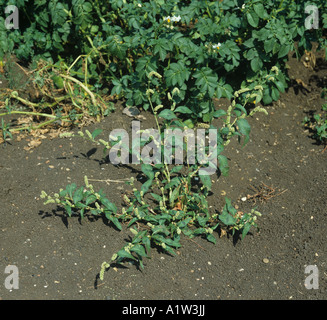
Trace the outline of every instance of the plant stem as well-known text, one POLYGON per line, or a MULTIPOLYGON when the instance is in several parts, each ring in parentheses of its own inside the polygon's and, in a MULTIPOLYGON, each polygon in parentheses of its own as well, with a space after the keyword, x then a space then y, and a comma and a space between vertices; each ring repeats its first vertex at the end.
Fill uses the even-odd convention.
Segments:
POLYGON ((7 112, 0 114, 0 116, 4 116, 12 114, 21 114, 28 115, 41 116, 56 119, 54 118, 58 118, 54 115, 53 115, 42 113, 35 112, 23 111, 9 111, 11 112, 7 112))
MULTIPOLYGON (((160 138, 161 136, 161 129, 159 124, 157 115, 155 111, 154 110, 152 102, 149 96, 148 98, 150 105, 151 108, 155 119, 159 134, 160 138)), ((168 181, 169 183, 170 181, 170 176, 169 169, 167 163, 164 163, 164 167, 165 167, 164 173, 168 181)))
MULTIPOLYGON (((50 124, 58 120, 63 121, 70 121, 66 119, 70 117, 68 116, 64 116, 66 117, 58 118, 53 118, 52 120, 46 121, 36 126, 27 126, 18 128, 10 129, 9 131, 11 132, 27 130, 33 130, 40 129, 40 128, 50 124)), ((84 115, 80 114, 78 115, 76 115, 76 117, 80 117, 84 115)))
POLYGON ((60 74, 60 76, 71 81, 76 83, 82 87, 89 95, 91 98, 92 102, 94 105, 95 107, 97 104, 97 102, 94 95, 85 85, 75 78, 72 77, 67 75, 60 74))

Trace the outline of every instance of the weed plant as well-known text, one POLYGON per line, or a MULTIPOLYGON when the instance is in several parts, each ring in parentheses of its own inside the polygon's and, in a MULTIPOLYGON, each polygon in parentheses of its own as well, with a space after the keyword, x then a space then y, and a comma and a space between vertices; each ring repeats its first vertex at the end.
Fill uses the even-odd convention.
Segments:
MULTIPOLYGON (((122 230, 122 223, 126 224, 133 236, 132 240, 124 245, 122 249, 113 254, 110 263, 103 262, 100 274, 102 279, 104 271, 112 262, 121 263, 127 259, 134 260, 143 268, 143 258, 150 258, 150 249, 152 245, 159 246, 171 254, 175 254, 175 249, 181 247, 180 241, 182 235, 192 238, 196 236, 201 236, 216 244, 214 233, 218 226, 233 233, 240 232, 243 239, 252 226, 257 227, 257 217, 262 214, 253 208, 249 213, 241 214, 233 207, 230 198, 225 198, 226 204, 220 213, 213 213, 209 211, 207 199, 212 186, 210 175, 204 173, 200 170, 210 166, 210 161, 205 163, 198 160, 191 165, 187 159, 180 165, 168 166, 163 152, 159 163, 148 163, 144 157, 140 158, 141 171, 146 179, 139 190, 134 187, 133 177, 129 183, 133 188, 133 194, 129 197, 125 194, 125 205, 120 212, 114 203, 109 200, 102 190, 96 192, 85 176, 85 186, 78 187, 73 183, 53 195, 49 195, 43 190, 40 198, 46 199, 45 204, 54 203, 64 207, 69 217, 76 213, 82 218, 88 213, 96 216, 104 215, 118 230, 122 230), (200 180, 200 184, 194 184, 196 178, 200 180)), ((209 158, 216 157, 219 163, 219 170, 223 175, 227 175, 229 170, 227 158, 222 153, 231 140, 233 136, 237 136, 241 142, 243 136, 245 144, 249 141, 250 127, 247 118, 258 112, 268 113, 264 109, 257 105, 249 114, 245 108, 248 100, 255 99, 259 101, 262 97, 263 91, 262 86, 256 86, 255 91, 245 88, 235 93, 231 104, 227 111, 218 109, 214 116, 221 118, 223 123, 222 128, 216 128, 211 124, 210 129, 217 129, 217 139, 215 147, 206 146, 205 150, 209 158), (237 97, 241 94, 249 91, 244 106, 236 103, 237 97)), ((177 88, 166 95, 171 104, 170 109, 163 109, 163 105, 153 106, 152 97, 155 93, 155 88, 152 88, 152 76, 162 82, 162 75, 152 71, 148 76, 148 86, 147 93, 150 106, 160 137, 159 146, 162 150, 165 146, 163 133, 164 129, 188 128, 177 116, 179 110, 176 106, 180 93, 177 88)), ((92 133, 80 131, 78 135, 103 146, 105 153, 115 147, 122 141, 107 141, 97 138, 102 130, 96 130, 92 133)), ((190 135, 186 135, 184 140, 179 145, 185 153, 189 149, 188 142, 190 135)), ((148 137, 141 141, 142 148, 153 141, 153 137, 148 137)), ((133 146, 128 150, 131 156, 138 156, 133 146)), ((62 135, 72 137, 72 133, 62 135)))

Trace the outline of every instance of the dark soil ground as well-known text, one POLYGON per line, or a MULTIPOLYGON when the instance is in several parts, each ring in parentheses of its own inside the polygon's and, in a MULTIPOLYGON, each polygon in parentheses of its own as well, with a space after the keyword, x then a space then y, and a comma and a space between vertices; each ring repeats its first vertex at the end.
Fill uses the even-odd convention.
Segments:
MULTIPOLYGON (((234 140, 224 153, 230 158, 230 175, 226 178, 213 177, 213 194, 208 199, 213 213, 222 210, 225 194, 242 212, 256 205, 263 214, 258 220, 259 232, 254 229, 243 241, 227 236, 221 237, 216 233, 217 245, 200 238, 182 240, 183 246, 175 257, 153 249, 151 253, 151 259, 145 261, 145 268, 142 272, 132 264, 109 269, 105 274, 104 281, 98 279, 101 262, 110 260, 111 256, 121 248, 130 235, 129 230, 118 231, 102 219, 85 219, 81 222, 77 217, 67 218, 64 211, 54 205, 44 206, 40 194, 43 189, 50 194, 73 182, 82 186, 86 174, 96 189, 102 188, 112 201, 121 206, 122 197, 128 186, 118 182, 105 183, 107 179, 116 180, 138 176, 137 167, 131 168, 101 162, 102 149, 80 138, 66 138, 44 139, 37 148, 26 150, 29 138, 0 145, 0 299, 7 300, 27 299, 126 300, 134 299, 149 300, 189 299, 194 300, 269 299, 327 299, 327 247, 326 236, 327 214, 327 152, 322 152, 324 147, 313 140, 309 131, 302 126, 302 120, 307 114, 319 111, 323 102, 320 95, 322 89, 327 83, 327 67, 318 58, 316 70, 304 67, 303 62, 290 58, 290 76, 294 85, 275 103, 267 108, 269 115, 259 114, 250 119, 252 129, 250 142, 243 148, 234 140), (19 268, 19 289, 7 290, 3 284, 7 275, 3 272, 8 264, 19 268), (305 265, 317 265, 319 272, 319 289, 308 290, 304 285, 306 277, 305 265)), ((117 105, 116 110, 102 122, 90 125, 87 129, 103 128, 102 138, 106 139, 110 131, 117 128, 130 129, 131 118, 122 113, 123 106, 117 105)), ((142 127, 149 128, 154 126, 149 114, 142 112, 142 127)))

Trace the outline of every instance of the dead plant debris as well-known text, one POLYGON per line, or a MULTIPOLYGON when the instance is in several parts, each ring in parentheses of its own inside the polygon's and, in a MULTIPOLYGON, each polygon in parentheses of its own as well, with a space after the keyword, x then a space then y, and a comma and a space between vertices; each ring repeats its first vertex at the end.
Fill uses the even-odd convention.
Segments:
POLYGON ((261 184, 257 187, 250 185, 250 188, 255 192, 252 194, 248 194, 247 196, 247 200, 251 200, 256 204, 257 201, 260 201, 261 203, 266 202, 271 199, 280 195, 287 191, 288 189, 281 190, 267 185, 265 183, 261 182, 261 184))

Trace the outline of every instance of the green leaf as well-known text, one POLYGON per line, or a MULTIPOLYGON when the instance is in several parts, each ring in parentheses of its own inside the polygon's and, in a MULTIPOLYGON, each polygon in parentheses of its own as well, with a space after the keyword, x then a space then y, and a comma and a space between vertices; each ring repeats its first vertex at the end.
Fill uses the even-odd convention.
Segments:
POLYGON ((162 196, 157 195, 159 194, 151 193, 152 197, 157 201, 160 202, 158 201, 162 201, 162 196))
POLYGON ((197 219, 197 220, 200 226, 203 227, 205 226, 208 220, 206 217, 200 216, 198 214, 197 219))
POLYGON ((135 223, 135 222, 139 220, 137 217, 135 217, 131 220, 130 221, 127 227, 129 227, 135 223))
POLYGON ((96 197, 94 194, 90 194, 87 198, 86 197, 85 204, 88 205, 96 201, 97 198, 96 197))
POLYGON ((226 211, 223 211, 223 213, 219 215, 220 222, 221 220, 225 225, 229 226, 230 225, 235 225, 236 221, 237 221, 236 218, 235 218, 226 211))
POLYGON ((178 187, 176 186, 180 185, 181 181, 181 177, 177 176, 177 177, 172 178, 170 182, 166 184, 164 188, 167 189, 171 188, 172 187, 178 187))
POLYGON ((173 205, 174 204, 176 199, 178 198, 180 190, 180 186, 178 187, 173 189, 173 190, 169 199, 171 205, 173 205))
POLYGON ((68 205, 64 205, 65 210, 67 213, 70 218, 72 214, 72 209, 70 205, 66 204, 68 205))
POLYGON ((103 205, 110 211, 114 213, 118 212, 117 211, 117 208, 115 204, 109 201, 107 198, 101 197, 100 200, 103 205))
POLYGON ((171 63, 169 69, 165 71, 165 75, 166 83, 169 86, 174 86, 177 84, 181 87, 183 86, 184 82, 188 80, 190 75, 190 71, 188 69, 184 64, 184 62, 180 60, 176 63, 171 63))
POLYGON ((109 212, 105 213, 106 218, 112 222, 117 228, 118 229, 121 231, 122 229, 122 227, 118 219, 118 218, 115 217, 110 214, 112 213, 107 213, 109 212))
POLYGON ((144 195, 149 190, 152 184, 153 180, 154 179, 149 179, 144 183, 143 183, 141 187, 141 191, 143 191, 144 195))
POLYGON ((158 233, 161 234, 163 234, 161 233, 165 234, 167 237, 170 233, 166 226, 162 225, 159 225, 155 226, 152 230, 152 235, 154 235, 158 233))
POLYGON ((92 10, 93 6, 90 4, 92 3, 86 2, 83 4, 83 9, 87 12, 93 11, 92 10))
POLYGON ((256 3, 258 4, 254 4, 253 8, 257 15, 262 19, 266 18, 265 17, 265 11, 264 7, 262 3, 256 3))
POLYGON ((149 164, 142 164, 141 167, 142 172, 150 179, 153 179, 154 177, 153 166, 149 164))
POLYGON ((247 115, 247 110, 240 104, 236 104, 234 110, 234 111, 237 116, 237 117, 241 116, 242 112, 246 115, 247 115))
POLYGON ((161 111, 158 116, 167 120, 169 120, 176 119, 177 117, 173 111, 169 109, 164 109, 166 110, 161 111))
POLYGON ((192 110, 187 107, 183 106, 179 106, 181 107, 177 107, 175 110, 175 112, 177 112, 185 114, 192 114, 193 112, 192 110))
POLYGON ((212 184, 210 177, 211 177, 210 175, 200 174, 199 175, 200 179, 204 186, 210 190, 211 190, 212 184))
POLYGON ((219 169, 221 173, 223 176, 227 176, 229 172, 229 166, 227 157, 223 155, 218 155, 219 167, 219 169))
POLYGON ((277 88, 273 87, 271 89, 271 96, 274 101, 278 101, 278 100, 280 96, 279 90, 277 88))
POLYGON ((253 27, 255 28, 257 27, 259 22, 259 18, 257 14, 254 12, 248 12, 246 16, 247 18, 248 23, 253 27))
POLYGON ((137 260, 133 255, 123 249, 117 252, 117 256, 121 257, 122 258, 127 258, 135 260, 137 260))
POLYGON ((286 45, 282 45, 278 53, 278 58, 280 58, 284 57, 289 53, 291 48, 290 45, 284 44, 286 45))
POLYGON ((129 250, 136 253, 140 256, 143 257, 148 257, 143 246, 139 244, 138 244, 134 246, 129 250))
POLYGON ((189 217, 179 222, 178 225, 179 228, 182 229, 187 226, 187 225, 192 219, 192 217, 189 217))
POLYGON ((66 190, 68 194, 71 198, 73 197, 73 193, 74 191, 77 187, 75 183, 70 184, 72 185, 67 185, 66 190))
POLYGON ((173 173, 178 173, 183 167, 183 165, 177 165, 179 166, 174 166, 170 173, 172 174, 173 173))
POLYGON ((144 236, 142 239, 142 243, 144 244, 147 251, 148 252, 150 252, 151 248, 151 242, 149 238, 147 237, 149 236, 144 236))
POLYGON ((227 114, 225 110, 221 109, 220 110, 216 110, 213 114, 213 117, 217 118, 223 116, 227 114))
POLYGON ((272 51, 276 40, 275 38, 272 38, 264 42, 264 48, 266 53, 268 53, 272 51))
POLYGON ((97 129, 93 131, 92 134, 91 133, 93 139, 95 139, 98 135, 102 133, 103 130, 101 129, 97 129))
POLYGON ((216 244, 216 239, 212 234, 208 233, 206 236, 206 239, 211 242, 215 244, 216 244))
POLYGON ((246 236, 249 231, 251 227, 251 224, 250 223, 246 223, 242 230, 242 240, 243 240, 245 236, 246 236))
POLYGON ((273 100, 271 96, 269 88, 266 88, 263 93, 263 99, 262 99, 264 104, 266 105, 272 103, 273 100))
POLYGON ((226 197, 225 199, 225 203, 226 202, 222 212, 219 216, 219 219, 226 225, 233 225, 237 222, 237 218, 234 217, 234 216, 237 212, 237 210, 232 206, 231 201, 230 199, 226 197))
POLYGON ((98 209, 91 209, 90 211, 92 215, 98 215, 102 212, 98 209))
POLYGON ((59 196, 62 198, 64 198, 67 194, 67 190, 62 190, 59 192, 59 196))
POLYGON ((218 78, 217 74, 213 73, 212 69, 211 69, 207 67, 203 67, 194 74, 193 76, 197 79, 195 83, 197 87, 198 87, 202 94, 208 93, 211 98, 214 96, 216 88, 217 88, 218 84, 218 78))
POLYGON ((213 113, 211 112, 209 113, 204 113, 202 118, 204 122, 209 122, 211 121, 213 117, 213 113))
POLYGON ((258 72, 263 67, 263 63, 261 59, 258 57, 256 57, 251 60, 251 67, 254 72, 258 72))
POLYGON ((206 229, 202 227, 203 228, 198 228, 193 231, 193 235, 195 236, 206 233, 206 229))
POLYGON ((247 120, 245 119, 240 119, 236 121, 238 127, 241 134, 245 135, 244 146, 249 140, 249 136, 251 129, 251 128, 247 120))
POLYGON ((174 255, 176 255, 175 251, 169 246, 167 244, 166 247, 163 249, 165 250, 171 254, 174 255))
POLYGON ((80 187, 74 194, 73 199, 73 201, 75 205, 83 199, 84 187, 80 187))
POLYGON ((143 230, 143 231, 138 232, 135 236, 132 241, 132 245, 133 243, 134 245, 141 242, 143 236, 147 234, 148 232, 147 230, 143 230))
POLYGON ((80 209, 84 209, 84 211, 87 207, 87 205, 83 204, 85 203, 79 202, 76 204, 76 208, 80 209))
POLYGON ((257 57, 258 57, 258 52, 256 48, 253 48, 249 49, 249 50, 245 52, 245 56, 247 59, 248 60, 252 60, 257 57))
POLYGON ((134 192, 135 197, 140 204, 142 203, 142 199, 140 195, 140 191, 137 190, 135 191, 134 192))
POLYGON ((279 91, 281 92, 285 92, 285 88, 284 84, 280 81, 276 81, 275 84, 279 91))
POLYGON ((178 239, 174 239, 174 240, 169 238, 165 238, 163 242, 169 246, 177 248, 181 247, 181 244, 179 242, 179 237, 178 239))
POLYGON ((281 47, 281 45, 276 41, 275 41, 272 52, 274 53, 272 54, 275 54, 279 52, 281 47))
POLYGON ((154 47, 154 51, 153 49, 154 54, 160 53, 159 54, 160 58, 163 62, 164 61, 167 55, 167 49, 171 50, 172 49, 172 45, 169 43, 167 47, 167 43, 166 39, 158 39, 155 44, 154 47))
POLYGON ((58 76, 54 76, 51 78, 58 89, 60 89, 64 88, 64 85, 63 78, 62 78, 58 76))

